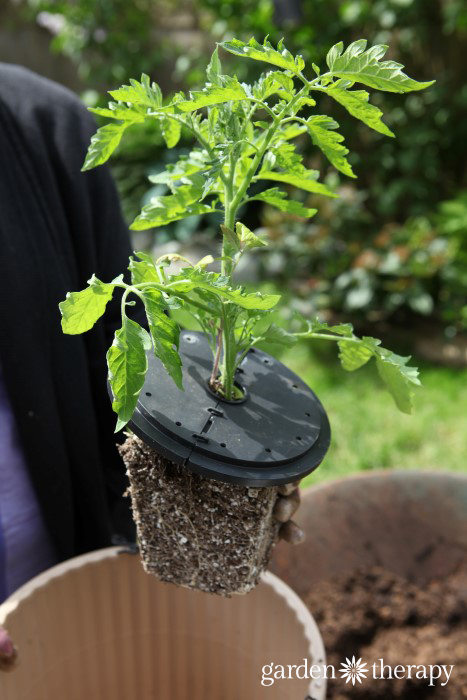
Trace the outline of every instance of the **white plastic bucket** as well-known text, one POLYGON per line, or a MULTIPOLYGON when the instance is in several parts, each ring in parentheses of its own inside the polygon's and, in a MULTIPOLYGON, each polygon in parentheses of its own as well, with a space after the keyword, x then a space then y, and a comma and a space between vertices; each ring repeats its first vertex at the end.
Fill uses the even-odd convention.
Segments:
POLYGON ((248 700, 275 699, 304 700, 308 695, 315 700, 324 700, 326 682, 307 679, 276 679, 272 685, 262 686, 262 668, 268 664, 293 665, 325 663, 324 648, 316 624, 305 606, 293 591, 274 575, 266 572, 257 588, 247 595, 227 599, 163 583, 143 571, 139 556, 121 552, 121 548, 113 547, 74 558, 43 573, 25 585, 0 606, 0 624, 7 628, 19 651, 19 665, 12 671, 0 674, 0 700, 248 700))

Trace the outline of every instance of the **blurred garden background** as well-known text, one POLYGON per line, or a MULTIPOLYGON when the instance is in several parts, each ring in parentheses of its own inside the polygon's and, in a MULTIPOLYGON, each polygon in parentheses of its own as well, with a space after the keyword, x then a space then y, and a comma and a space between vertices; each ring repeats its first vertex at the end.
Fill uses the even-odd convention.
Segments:
MULTIPOLYGON (((324 201, 309 194, 305 204, 318 207, 318 214, 310 220, 300 219, 252 201, 241 218, 251 229, 259 229, 272 245, 259 251, 241 272, 242 282, 277 290, 283 295, 279 321, 287 327, 296 308, 310 318, 319 315, 327 321, 352 321, 359 333, 379 337, 393 350, 411 355, 420 366, 423 388, 417 392, 415 415, 399 414, 370 366, 354 374, 341 370, 334 348, 301 343, 281 358, 304 378, 323 400, 333 426, 333 443, 328 458, 313 480, 382 467, 466 470, 467 358, 467 83, 464 76, 467 53, 467 6, 464 0, 200 0, 191 2, 102 0, 17 0, 0 4, 0 60, 24 65, 75 90, 89 107, 107 103, 106 91, 147 73, 161 85, 164 94, 195 88, 204 80, 203 71, 217 40, 234 37, 263 39, 266 34, 274 44, 283 36, 288 49, 321 66, 330 46, 341 40, 346 44, 360 38, 390 45, 389 57, 404 64, 412 78, 438 81, 430 89, 409 95, 373 93, 372 102, 381 108, 397 139, 386 138, 357 122, 335 103, 322 107, 340 123, 357 180, 346 179, 329 166, 305 134, 301 145, 307 160, 340 195, 340 199, 324 201)), ((189 150, 191 141, 187 132, 176 148, 167 152, 156 123, 153 127, 135 125, 112 162, 125 216, 129 222, 153 194, 164 194, 164 185, 150 185, 148 178, 189 150)), ((134 249, 183 252, 187 256, 216 251, 219 222, 192 217, 166 228, 132 234, 134 249)), ((253 79, 262 66, 223 55, 224 69, 244 79, 253 79)), ((304 201, 304 193, 293 193, 304 201)))

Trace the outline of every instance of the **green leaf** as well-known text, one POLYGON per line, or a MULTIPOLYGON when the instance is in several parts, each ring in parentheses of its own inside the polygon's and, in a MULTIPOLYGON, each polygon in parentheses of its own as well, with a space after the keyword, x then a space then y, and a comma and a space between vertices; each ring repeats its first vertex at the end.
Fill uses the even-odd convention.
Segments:
POLYGON ((257 99, 264 101, 271 96, 277 94, 290 100, 293 96, 295 92, 293 79, 288 75, 279 71, 272 71, 259 77, 259 79, 253 86, 253 96, 257 99))
POLYGON ((138 324, 124 316, 122 322, 122 326, 115 334, 113 343, 107 353, 107 361, 109 373, 109 379, 113 396, 112 406, 118 417, 116 432, 124 427, 131 418, 136 407, 139 395, 144 383, 148 365, 146 353, 151 347, 150 335, 138 324))
POLYGON ((294 334, 290 333, 283 328, 278 326, 273 322, 266 331, 262 334, 262 338, 266 341, 271 343, 283 345, 289 347, 293 345, 297 342, 297 338, 294 334))
POLYGON ((236 39, 229 41, 223 42, 219 45, 230 53, 275 65, 281 68, 291 71, 298 75, 305 65, 302 56, 293 57, 291 53, 285 48, 282 39, 275 50, 266 38, 262 46, 252 37, 247 43, 236 39))
POLYGON ((285 73, 279 71, 275 71, 270 74, 273 79, 282 86, 285 91, 291 95, 293 95, 294 91, 294 83, 293 78, 285 73))
POLYGON ((129 269, 131 273, 132 284, 135 285, 153 282, 159 284, 161 283, 159 276, 151 256, 145 253, 137 253, 137 256, 141 259, 137 261, 130 257, 129 269))
POLYGON ((353 332, 353 327, 351 323, 332 325, 332 326, 325 322, 321 322, 318 318, 311 321, 307 321, 308 328, 308 332, 311 336, 318 333, 332 333, 332 334, 344 337, 354 337, 353 332))
POLYGON ((202 150, 195 149, 186 157, 182 157, 174 164, 167 164, 167 170, 148 177, 149 181, 157 184, 161 183, 170 185, 178 180, 189 179, 191 175, 198 173, 207 167, 206 155, 202 150))
POLYGON ((338 198, 338 195, 334 193, 323 184, 316 181, 317 172, 304 169, 302 174, 291 174, 284 172, 263 171, 252 179, 257 180, 266 180, 282 182, 291 185, 309 192, 323 195, 334 198, 338 198))
POLYGON ((155 355, 159 358, 170 376, 173 380, 179 389, 183 389, 182 376, 182 364, 180 356, 178 352, 180 328, 176 322, 164 312, 167 308, 162 293, 158 290, 150 287, 145 289, 141 292, 149 325, 155 355))
POLYGON ((221 86, 221 81, 220 77, 222 73, 222 68, 218 53, 218 46, 217 46, 212 54, 210 62, 207 67, 206 74, 208 81, 213 85, 221 86))
POLYGON ((365 338, 361 338, 360 342, 351 342, 344 340, 338 341, 339 353, 339 357, 342 367, 348 371, 354 371, 365 365, 375 354, 375 346, 381 342, 371 338, 366 339, 375 342, 371 343, 365 342, 365 338))
POLYGON ((314 106, 316 105, 316 101, 312 98, 308 96, 305 96, 300 98, 296 104, 296 107, 300 109, 304 106, 314 106))
POLYGON ((266 155, 266 156, 263 162, 263 168, 266 170, 271 170, 274 165, 283 169, 290 173, 304 173, 304 167, 302 163, 303 156, 296 152, 295 144, 284 141, 279 141, 279 143, 273 145, 266 155))
POLYGON ((98 129, 96 133, 92 136, 89 148, 82 169, 83 172, 91 169, 106 162, 118 146, 125 130, 132 122, 123 122, 121 123, 112 123, 98 129))
POLYGON ((166 225, 174 221, 195 215, 200 215, 215 211, 215 207, 197 202, 203 193, 200 188, 190 185, 182 185, 177 189, 173 195, 161 196, 152 199, 150 203, 144 207, 142 211, 130 226, 131 230, 143 230, 148 228, 166 225))
POLYGON ((172 148, 178 144, 181 134, 181 124, 177 121, 168 117, 161 119, 161 129, 163 137, 168 148, 172 148))
POLYGON ((130 85, 125 85, 118 89, 108 92, 115 100, 151 108, 151 109, 156 110, 162 106, 162 94, 159 86, 155 83, 150 84, 150 78, 145 73, 141 77, 141 83, 133 79, 130 80, 130 85))
POLYGON ((412 402, 414 391, 414 386, 420 386, 417 368, 406 365, 411 357, 403 357, 395 354, 383 348, 379 348, 376 360, 377 368, 380 376, 393 397, 398 409, 405 413, 411 414, 413 406, 412 402))
POLYGON ((223 248, 227 256, 232 259, 238 254, 241 250, 240 242, 235 232, 232 229, 222 224, 220 226, 223 236, 223 248))
POLYGON ((328 116, 320 115, 311 116, 307 121, 307 127, 313 142, 324 154, 335 168, 344 174, 351 177, 356 177, 353 172, 351 167, 345 156, 350 152, 342 144, 344 137, 335 131, 339 126, 337 122, 328 116))
POLYGON ((276 188, 271 188, 251 198, 253 200, 262 201, 283 211, 300 217, 309 218, 316 214, 317 210, 303 206, 300 202, 293 200, 289 200, 286 193, 276 188))
POLYGON ((227 300, 245 309, 264 310, 268 310, 274 307, 280 299, 280 295, 263 295, 258 292, 256 293, 246 294, 242 287, 232 288, 229 284, 229 279, 214 272, 208 272, 200 268, 184 268, 179 276, 170 278, 170 288, 174 293, 181 292, 187 292, 193 289, 200 289, 227 300))
POLYGON ((369 93, 363 90, 355 91, 350 91, 336 87, 331 86, 325 92, 342 105, 350 114, 364 123, 371 128, 378 132, 388 136, 394 137, 394 133, 380 120, 383 115, 381 110, 368 102, 369 98, 369 93))
POLYGON ((424 89, 432 85, 435 81, 423 82, 418 82, 410 78, 402 72, 404 66, 393 61, 379 62, 389 48, 384 45, 378 45, 366 50, 367 40, 359 40, 349 45, 343 53, 343 43, 339 41, 329 52, 326 59, 329 69, 333 76, 337 76, 354 82, 358 82, 374 88, 386 91, 400 93, 424 89))
POLYGON ((236 232, 242 247, 245 250, 251 249, 257 247, 264 247, 268 245, 266 241, 264 241, 257 236, 241 222, 237 221, 236 226, 236 232))
POLYGON ((200 267, 204 268, 211 264, 215 261, 215 259, 212 255, 208 254, 199 260, 193 265, 196 267, 200 267))
POLYGON ((114 286, 110 284, 103 283, 94 276, 88 281, 90 286, 81 291, 68 293, 66 296, 66 300, 59 303, 59 308, 62 315, 61 323, 63 332, 71 335, 83 333, 91 329, 99 318, 104 314, 107 304, 112 297, 114 286))
POLYGON ((308 323, 308 330, 304 333, 300 333, 299 337, 319 338, 321 336, 329 339, 329 334, 342 336, 342 340, 338 341, 340 359, 343 367, 349 371, 353 371, 366 364, 371 357, 375 356, 378 371, 400 410, 406 413, 411 413, 412 407, 412 399, 414 387, 420 385, 417 368, 406 365, 411 357, 402 357, 380 346, 380 340, 370 337, 357 338, 353 332, 352 324, 342 324, 331 326, 316 319, 308 323))
POLYGON ((167 108, 163 108, 163 110, 176 108, 176 111, 187 112, 191 112, 206 106, 247 99, 248 97, 243 86, 238 81, 236 78, 232 78, 225 76, 224 86, 214 85, 205 87, 203 90, 199 91, 190 92, 190 99, 178 102, 174 102, 167 108))
POLYGON ((293 139, 306 132, 307 130, 306 126, 296 123, 298 124, 291 124, 283 125, 279 133, 280 138, 282 141, 289 140, 293 139))
POLYGON ((118 120, 127 121, 135 123, 144 121, 146 116, 145 114, 125 105, 109 102, 109 108, 93 108, 89 107, 88 110, 96 115, 118 120))

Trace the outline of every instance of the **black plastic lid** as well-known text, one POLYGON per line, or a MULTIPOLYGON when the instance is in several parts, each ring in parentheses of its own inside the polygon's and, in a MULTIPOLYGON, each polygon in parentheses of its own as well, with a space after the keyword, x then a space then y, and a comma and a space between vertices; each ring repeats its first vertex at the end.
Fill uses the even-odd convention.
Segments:
POLYGON ((246 390, 246 400, 239 402, 227 402, 214 395, 207 386, 212 366, 212 354, 206 337, 198 332, 183 331, 180 340, 180 351, 183 362, 184 391, 180 391, 151 351, 148 355, 149 368, 136 410, 129 425, 138 436, 163 456, 195 472, 220 481, 258 487, 273 486, 298 480, 315 469, 321 462, 330 445, 330 428, 327 416, 318 398, 304 382, 275 358, 257 349, 252 349, 242 363, 237 375, 237 383, 246 390))

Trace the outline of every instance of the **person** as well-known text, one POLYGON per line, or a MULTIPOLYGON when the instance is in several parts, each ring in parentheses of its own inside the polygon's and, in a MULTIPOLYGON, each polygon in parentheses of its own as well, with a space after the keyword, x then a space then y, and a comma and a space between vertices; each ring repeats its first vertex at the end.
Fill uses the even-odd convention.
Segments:
MULTIPOLYGON (((0 277, 2 284, 0 303, 1 342, 0 347, 0 601, 27 580, 56 563, 88 551, 108 546, 115 540, 134 541, 135 533, 128 499, 122 498, 128 484, 114 435, 114 418, 107 391, 106 352, 120 323, 119 299, 115 297, 103 318, 86 334, 72 337, 62 333, 58 304, 69 290, 83 289, 93 272, 102 280, 111 280, 126 268, 131 251, 128 232, 121 213, 117 191, 106 165, 84 173, 80 171, 96 123, 77 97, 67 89, 20 66, 0 64, 0 234, 1 240, 0 277)), ((278 509, 285 539, 300 539, 300 531, 286 521, 298 504, 296 488, 291 496, 285 493, 278 509)))
POLYGON ((106 387, 106 353, 121 318, 118 299, 110 305, 104 319, 86 335, 73 337, 62 334, 58 304, 69 290, 83 288, 94 271, 101 279, 112 279, 126 268, 131 249, 114 182, 105 166, 85 174, 80 171, 96 123, 76 96, 63 87, 18 66, 0 65, 0 199, 1 273, 0 320, 2 328, 0 390, 1 437, 0 450, 0 591, 4 596, 42 570, 59 561, 111 544, 113 533, 129 539, 135 538, 127 500, 122 497, 127 485, 123 464, 115 446, 114 422, 106 387))

